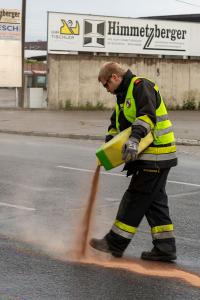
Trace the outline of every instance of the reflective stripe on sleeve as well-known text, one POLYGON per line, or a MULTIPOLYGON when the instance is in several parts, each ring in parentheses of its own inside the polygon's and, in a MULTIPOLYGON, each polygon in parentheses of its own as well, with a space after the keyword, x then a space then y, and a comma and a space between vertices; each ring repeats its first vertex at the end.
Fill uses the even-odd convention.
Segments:
POLYGON ((112 135, 114 136, 118 134, 118 130, 114 128, 111 128, 107 133, 107 134, 112 135))
POLYGON ((133 126, 137 126, 138 125, 142 126, 147 129, 147 133, 149 133, 151 131, 151 127, 150 124, 142 120, 138 119, 132 123, 133 126))
POLYGON ((143 115, 141 116, 140 116, 136 119, 143 120, 145 122, 149 124, 152 129, 156 126, 155 125, 152 121, 148 115, 143 115))

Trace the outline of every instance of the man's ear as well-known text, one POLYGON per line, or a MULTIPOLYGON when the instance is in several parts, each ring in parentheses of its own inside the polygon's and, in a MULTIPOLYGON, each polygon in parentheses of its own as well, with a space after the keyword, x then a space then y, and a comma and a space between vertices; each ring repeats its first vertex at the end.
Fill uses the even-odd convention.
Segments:
POLYGON ((115 81, 119 81, 121 77, 118 75, 114 73, 113 72, 112 77, 115 81))
POLYGON ((118 77, 117 74, 113 73, 112 76, 112 77, 115 81, 118 77))

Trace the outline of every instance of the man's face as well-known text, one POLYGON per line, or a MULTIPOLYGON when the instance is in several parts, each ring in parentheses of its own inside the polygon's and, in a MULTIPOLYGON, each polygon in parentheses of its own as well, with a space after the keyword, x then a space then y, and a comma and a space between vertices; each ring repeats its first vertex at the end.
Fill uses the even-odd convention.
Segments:
POLYGON ((114 94, 115 90, 117 89, 122 80, 122 78, 115 74, 112 74, 112 75, 105 79, 102 79, 101 81, 102 85, 106 88, 109 93, 114 94))

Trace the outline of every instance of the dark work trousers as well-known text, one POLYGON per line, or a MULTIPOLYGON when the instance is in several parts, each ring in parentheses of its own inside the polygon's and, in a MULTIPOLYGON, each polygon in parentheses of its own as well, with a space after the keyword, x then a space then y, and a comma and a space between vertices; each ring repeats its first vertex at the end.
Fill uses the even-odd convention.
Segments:
MULTIPOLYGON (((137 228, 145 215, 150 226, 151 227, 172 224, 169 214, 168 202, 168 198, 165 189, 166 184, 168 175, 170 168, 157 170, 158 169, 140 169, 136 170, 132 177, 130 184, 123 197, 120 204, 117 215, 116 219, 121 222, 127 225, 137 228)), ((131 240, 123 237, 117 234, 111 230, 106 236, 111 248, 116 249, 123 251, 127 247, 131 240)), ((166 252, 175 252, 175 240, 172 236, 172 238, 156 240, 153 241, 154 246, 157 246, 161 251, 166 252)))

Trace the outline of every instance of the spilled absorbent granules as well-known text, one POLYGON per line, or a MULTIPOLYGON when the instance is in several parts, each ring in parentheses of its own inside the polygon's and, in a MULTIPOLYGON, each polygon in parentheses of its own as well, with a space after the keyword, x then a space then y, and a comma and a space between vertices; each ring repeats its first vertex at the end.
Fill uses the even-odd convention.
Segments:
POLYGON ((80 256, 83 257, 85 256, 87 248, 88 238, 89 233, 90 229, 91 222, 93 209, 94 207, 96 196, 98 188, 99 178, 100 170, 100 166, 99 164, 96 168, 95 172, 93 177, 92 184, 90 191, 90 193, 87 204, 85 213, 83 218, 82 229, 82 233, 80 239, 80 256))
POLYGON ((200 276, 197 274, 193 274, 186 270, 181 269, 175 264, 170 264, 155 262, 150 262, 134 259, 127 259, 123 258, 117 259, 113 258, 110 260, 103 258, 97 258, 88 256, 87 250, 88 240, 91 224, 93 211, 97 193, 98 189, 99 178, 100 172, 100 166, 97 166, 93 178, 85 213, 83 217, 83 221, 81 225, 81 232, 79 232, 78 240, 75 248, 71 257, 70 256, 71 260, 80 262, 86 264, 92 264, 107 268, 118 269, 124 270, 135 273, 140 274, 151 276, 171 278, 177 279, 182 281, 192 286, 200 288, 200 276))

